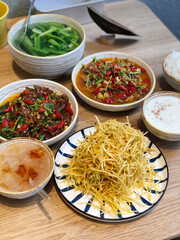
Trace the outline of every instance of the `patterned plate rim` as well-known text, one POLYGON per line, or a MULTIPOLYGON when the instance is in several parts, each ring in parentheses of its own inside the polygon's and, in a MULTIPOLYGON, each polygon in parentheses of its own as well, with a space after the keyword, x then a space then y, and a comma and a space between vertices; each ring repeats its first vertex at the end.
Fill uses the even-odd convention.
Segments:
POLYGON ((89 129, 94 128, 94 126, 91 126, 84 128, 77 131, 73 133, 64 140, 58 148, 58 149, 55 155, 55 163, 54 174, 53 174, 55 182, 55 186, 58 193, 62 200, 71 208, 82 215, 93 220, 99 221, 102 222, 111 222, 109 223, 118 222, 126 222, 135 220, 147 214, 151 211, 158 205, 160 201, 163 197, 167 189, 168 184, 169 180, 169 171, 168 167, 167 162, 163 154, 157 145, 154 143, 148 138, 150 140, 151 144, 154 144, 155 146, 161 154, 163 158, 165 165, 167 173, 166 185, 160 197, 156 202, 152 204, 152 206, 147 209, 146 210, 135 215, 129 217, 117 218, 113 218, 111 219, 107 218, 103 218, 95 216, 92 215, 78 208, 65 197, 58 186, 57 181, 57 179, 55 175, 56 161, 56 157, 58 153, 59 150, 66 141, 73 136, 78 133, 89 129))

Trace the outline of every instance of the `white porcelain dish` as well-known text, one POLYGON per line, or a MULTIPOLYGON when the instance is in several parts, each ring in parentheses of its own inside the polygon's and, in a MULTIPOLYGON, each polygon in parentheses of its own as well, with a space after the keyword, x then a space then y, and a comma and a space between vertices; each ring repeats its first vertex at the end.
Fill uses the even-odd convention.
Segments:
MULTIPOLYGON (((35 146, 40 147, 42 147, 48 155, 49 161, 49 169, 47 177, 39 184, 38 183, 38 188, 37 186, 33 186, 30 189, 22 191, 13 191, 7 190, 4 188, 0 187, 0 194, 6 197, 14 199, 23 199, 34 195, 38 193, 39 192, 39 188, 42 189, 45 187, 45 186, 49 181, 53 173, 54 167, 54 156, 52 152, 48 146, 42 142, 38 140, 30 138, 15 138, 6 142, 1 143, 0 145, 6 149, 6 145, 9 145, 14 143, 15 142, 19 144, 26 143, 28 144, 32 142, 35 146)), ((1 162, 3 160, 1 159, 0 159, 1 162)), ((6 153, 7 152, 3 153, 6 154, 6 153)), ((13 153, 16 154, 16 152, 13 153)), ((6 179, 9 177, 5 178, 6 179)), ((9 174, 11 174, 10 172, 9 174)), ((11 154, 12 156, 12 153, 11 154)))
POLYGON ((159 138, 164 140, 171 141, 179 141, 180 139, 180 107, 179 109, 180 101, 180 93, 172 92, 165 92, 161 91, 163 92, 158 92, 153 94, 147 98, 146 99, 143 104, 142 109, 141 111, 143 120, 148 130, 153 134, 159 138))
POLYGON ((174 88, 175 91, 180 92, 180 52, 173 52, 167 56, 164 60, 162 64, 163 71, 165 79, 166 79, 170 86, 174 88), (179 66, 178 73, 179 71, 178 80, 177 78, 173 73, 172 68, 173 70, 173 66, 175 69, 174 68, 175 72, 179 66), (168 61, 169 63, 169 59, 171 61, 171 65, 169 67, 168 61), (169 68, 171 69, 171 73, 170 74, 169 68), (167 66, 168 64, 168 69, 167 70, 167 66), (174 61, 174 65, 173 64, 174 61))
MULTIPOLYGON (((59 148, 56 154, 55 159, 55 165, 54 174, 56 185, 57 190, 60 196, 65 202, 70 207, 79 213, 88 218, 103 222, 124 222, 136 219, 146 214, 154 208, 159 202, 162 198, 166 190, 168 184, 168 180, 169 176, 167 163, 161 151, 149 140, 149 148, 155 150, 155 156, 149 161, 155 164, 155 171, 157 171, 161 178, 161 180, 159 183, 159 190, 156 196, 153 188, 150 195, 155 196, 152 200, 148 200, 146 191, 141 196, 141 200, 139 204, 132 202, 132 213, 128 213, 127 215, 122 215, 119 213, 117 217, 114 217, 105 212, 103 213, 99 210, 88 204, 93 201, 93 196, 84 194, 80 191, 75 191, 74 186, 70 185, 65 181, 66 177, 62 172, 62 167, 64 168, 68 167, 67 162, 68 162, 68 158, 72 158, 72 150, 76 148, 79 143, 78 141, 89 135, 90 132, 94 133, 94 127, 89 127, 81 130, 75 133, 68 138, 59 148)), ((134 189, 135 192, 139 190, 134 189)))
MULTIPOLYGON (((67 88, 60 84, 50 80, 40 79, 25 79, 27 80, 22 80, 11 83, 0 89, 0 94, 1 98, 0 100, 0 104, 2 103, 8 98, 13 95, 22 91, 27 87, 31 87, 35 85, 43 86, 47 87, 51 89, 59 94, 66 94, 66 96, 68 96, 73 112, 72 120, 69 126, 63 132, 56 136, 47 140, 43 141, 46 145, 51 145, 59 141, 63 138, 72 130, 76 123, 78 115, 78 105, 76 100, 74 96, 67 88)), ((0 139, 6 140, 4 138, 0 137, 0 139)))
POLYGON ((156 79, 154 74, 152 70, 145 62, 140 59, 128 54, 120 52, 98 52, 100 53, 95 53, 82 59, 74 68, 71 75, 72 81, 73 86, 78 96, 87 103, 92 106, 99 109, 106 111, 110 111, 115 112, 128 110, 133 109, 139 106, 144 100, 147 97, 153 92, 156 84, 156 79), (95 55, 97 59, 104 58, 118 57, 124 59, 128 59, 136 63, 142 67, 146 70, 150 78, 151 82, 151 88, 148 94, 143 98, 135 102, 131 103, 124 104, 118 105, 106 104, 94 101, 83 94, 78 88, 76 82, 76 77, 79 71, 82 66, 82 64, 86 64, 92 61, 95 55))
POLYGON ((79 61, 83 55, 84 50, 85 46, 85 41, 86 37, 85 32, 83 28, 79 23, 72 19, 64 16, 53 14, 43 14, 39 15, 35 15, 31 17, 31 24, 39 23, 44 22, 55 22, 62 23, 75 28, 78 32, 81 38, 81 44, 77 48, 70 52, 65 54, 51 57, 43 57, 33 56, 19 50, 15 47, 13 42, 15 34, 22 28, 24 23, 27 19, 23 19, 14 24, 11 28, 8 34, 8 42, 9 48, 15 62, 24 70, 28 72, 34 76, 53 79, 65 73, 74 67, 79 61))

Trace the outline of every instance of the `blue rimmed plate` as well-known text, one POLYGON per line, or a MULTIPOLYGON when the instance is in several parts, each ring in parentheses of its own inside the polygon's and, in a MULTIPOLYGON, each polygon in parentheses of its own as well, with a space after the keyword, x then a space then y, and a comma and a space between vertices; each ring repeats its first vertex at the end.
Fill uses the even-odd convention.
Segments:
MULTIPOLYGON (((68 138, 59 148, 56 154, 55 158, 55 162, 54 175, 57 189, 59 194, 64 201, 72 208, 85 216, 95 220, 107 222, 121 222, 126 221, 133 220, 142 216, 147 213, 155 207, 159 202, 162 198, 166 190, 168 184, 168 180, 169 176, 167 163, 161 151, 149 140, 149 147, 155 151, 155 156, 149 161, 155 164, 154 172, 155 170, 161 178, 161 180, 159 183, 159 192, 155 196, 155 190, 151 188, 151 193, 154 198, 150 202, 147 198, 147 193, 145 190, 143 195, 139 196, 143 204, 138 204, 132 201, 131 205, 132 213, 124 215, 118 214, 117 217, 112 217, 107 212, 103 213, 99 210, 88 204, 93 201, 93 196, 85 194, 82 194, 82 192, 75 190, 73 185, 68 185, 66 181, 64 181, 67 177, 63 175, 61 165, 64 168, 69 166, 64 163, 68 163, 68 158, 72 158, 72 150, 78 146, 78 140, 81 140, 91 132, 93 133, 95 129, 94 127, 89 127, 81 130, 75 133, 68 138)), ((135 188, 134 194, 138 194, 135 188)))

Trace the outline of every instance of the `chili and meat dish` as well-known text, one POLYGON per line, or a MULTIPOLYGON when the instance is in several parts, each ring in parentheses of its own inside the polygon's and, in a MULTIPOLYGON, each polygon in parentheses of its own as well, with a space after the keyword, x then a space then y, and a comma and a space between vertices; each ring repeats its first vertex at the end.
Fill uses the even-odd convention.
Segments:
POLYGON ((30 137, 38 139, 42 141, 49 139, 57 135, 63 131, 66 127, 70 125, 73 112, 68 98, 65 94, 59 95, 51 89, 44 87, 39 86, 35 86, 31 88, 27 87, 24 91, 8 100, 4 104, 0 106, 0 135, 6 139, 10 139, 14 137, 30 137))
POLYGON ((83 94, 92 99, 99 102, 107 104, 122 104, 127 103, 134 102, 144 97, 149 92, 151 87, 151 83, 150 78, 145 69, 141 67, 134 62, 127 60, 129 59, 112 58, 108 58, 98 59, 94 57, 93 61, 85 65, 83 65, 77 75, 76 82, 78 88, 83 94))

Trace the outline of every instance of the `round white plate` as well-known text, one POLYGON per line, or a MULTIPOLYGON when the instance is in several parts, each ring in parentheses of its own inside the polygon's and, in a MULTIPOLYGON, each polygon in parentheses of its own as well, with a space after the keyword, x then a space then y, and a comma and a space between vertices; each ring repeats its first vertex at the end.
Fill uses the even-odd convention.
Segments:
MULTIPOLYGON (((152 201, 147 200, 147 193, 144 189, 144 194, 140 196, 143 206, 132 202, 131 209, 134 211, 130 214, 124 215, 118 214, 117 217, 112 217, 107 212, 103 213, 99 210, 88 204, 93 200, 93 195, 82 194, 82 192, 74 190, 74 186, 68 185, 66 181, 64 181, 67 177, 63 175, 61 165, 64 168, 69 166, 64 163, 68 163, 68 158, 72 158, 72 150, 78 146, 78 140, 81 140, 91 132, 93 133, 95 129, 94 127, 88 127, 77 132, 70 136, 59 148, 56 154, 55 159, 55 165, 54 174, 57 190, 61 198, 71 207, 78 212, 89 218, 100 221, 109 222, 120 222, 132 220, 142 216, 147 213, 155 207, 159 202, 162 198, 166 190, 168 184, 168 180, 169 176, 167 163, 161 151, 149 140, 149 147, 155 151, 155 156, 149 161, 155 164, 155 168, 154 171, 158 172, 162 180, 159 183, 159 191, 156 197, 154 189, 151 189, 151 193, 154 197, 152 201)), ((135 189, 135 194, 138 194, 135 189)))

